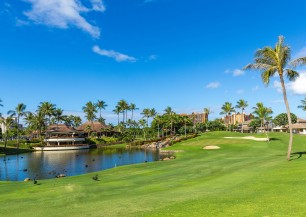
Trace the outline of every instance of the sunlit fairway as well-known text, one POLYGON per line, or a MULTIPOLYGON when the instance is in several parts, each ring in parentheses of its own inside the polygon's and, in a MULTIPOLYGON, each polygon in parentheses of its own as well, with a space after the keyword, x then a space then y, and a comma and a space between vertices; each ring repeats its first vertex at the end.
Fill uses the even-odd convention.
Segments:
MULTIPOLYGON (((35 186, 32 182, 0 182, 0 210, 1 216, 272 216, 306 216, 305 204, 306 200, 306 155, 294 154, 290 163, 286 159, 286 155, 288 140, 288 134, 276 133, 270 134, 271 143, 248 140, 234 139, 223 139, 227 136, 243 136, 239 133, 214 132, 204 134, 199 137, 175 145, 168 149, 183 150, 176 153, 177 159, 169 161, 163 161, 124 166, 112 169, 80 176, 48 180, 39 180, 35 186), (213 145, 221 147, 216 150, 202 150, 205 145, 213 145), (91 179, 98 173, 99 181, 91 179)), ((293 152, 306 152, 306 136, 294 135, 293 152)), ((244 137, 250 134, 243 134, 244 137)), ((264 135, 255 135, 260 137, 264 135)))

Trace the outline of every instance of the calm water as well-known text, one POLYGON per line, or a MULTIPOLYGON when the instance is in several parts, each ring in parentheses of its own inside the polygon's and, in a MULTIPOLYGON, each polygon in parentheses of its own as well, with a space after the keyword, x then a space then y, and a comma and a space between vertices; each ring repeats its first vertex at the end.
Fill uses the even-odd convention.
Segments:
POLYGON ((100 149, 75 150, 65 151, 56 151, 36 152, 0 157, 0 180, 22 181, 26 178, 49 179, 61 174, 65 174, 68 176, 73 176, 107 169, 123 165, 155 161, 159 159, 159 154, 157 152, 134 149, 130 150, 120 149, 100 149))

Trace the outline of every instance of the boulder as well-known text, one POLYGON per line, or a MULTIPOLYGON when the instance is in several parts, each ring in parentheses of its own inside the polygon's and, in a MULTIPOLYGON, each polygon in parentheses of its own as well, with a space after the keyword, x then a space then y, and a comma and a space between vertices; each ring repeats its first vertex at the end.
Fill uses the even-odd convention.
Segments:
POLYGON ((29 178, 25 178, 24 181, 25 182, 31 181, 31 179, 29 178))

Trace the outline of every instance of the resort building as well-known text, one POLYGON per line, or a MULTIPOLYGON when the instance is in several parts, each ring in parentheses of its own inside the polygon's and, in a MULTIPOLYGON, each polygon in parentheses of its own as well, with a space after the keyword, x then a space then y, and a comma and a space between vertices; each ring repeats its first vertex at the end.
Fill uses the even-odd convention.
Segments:
POLYGON ((70 146, 83 145, 85 142, 84 132, 75 129, 64 124, 57 124, 59 125, 54 124, 49 126, 45 133, 45 137, 46 136, 44 140, 48 147, 49 146, 61 146, 59 145, 66 146, 70 146))
POLYGON ((96 133, 97 136, 103 135, 109 133, 107 132, 108 126, 106 124, 97 121, 93 122, 86 122, 76 129, 79 131, 80 131, 84 132, 85 136, 89 137, 89 134, 96 133))
POLYGON ((306 120, 299 118, 298 117, 297 122, 298 123, 292 124, 293 132, 293 133, 300 134, 306 134, 306 120))
POLYGON ((204 123, 208 121, 208 114, 204 113, 194 113, 194 112, 190 114, 180 114, 180 116, 186 116, 190 118, 194 124, 199 123, 204 123))
POLYGON ((230 115, 227 115, 223 118, 222 119, 226 125, 231 125, 240 124, 240 125, 244 122, 252 120, 255 117, 251 114, 247 115, 248 114, 242 113, 242 114, 238 112, 239 113, 234 113, 230 115))

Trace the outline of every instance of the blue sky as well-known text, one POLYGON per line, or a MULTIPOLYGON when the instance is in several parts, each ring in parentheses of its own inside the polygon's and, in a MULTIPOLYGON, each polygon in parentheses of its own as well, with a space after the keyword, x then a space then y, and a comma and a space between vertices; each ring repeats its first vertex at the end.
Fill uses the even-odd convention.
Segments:
MULTIPOLYGON (((248 1, 236 0, 232 1, 166 0, 59 0, 3 0, 0 4, 0 68, 1 92, 0 97, 3 101, 4 107, 0 108, 0 112, 4 114, 21 102, 25 103, 29 111, 35 111, 39 102, 50 101, 70 114, 81 114, 83 105, 88 101, 104 100, 109 105, 104 113, 107 122, 116 122, 116 116, 111 112, 120 98, 135 103, 141 110, 146 107, 155 109, 160 112, 169 105, 178 113, 202 111, 203 107, 210 107, 214 112, 210 117, 215 118, 219 117, 220 107, 226 100, 235 104, 240 99, 246 99, 250 105, 246 112, 251 112, 256 102, 262 102, 274 110, 274 115, 285 111, 277 80, 272 80, 268 88, 263 86, 259 72, 242 72, 242 68, 253 60, 255 50, 268 45, 273 47, 279 35, 285 35, 287 43, 292 47, 292 57, 306 56, 306 16, 304 12, 306 3, 294 0, 288 1, 248 1)), ((301 78, 293 83, 288 83, 288 95, 292 112, 305 119, 306 113, 296 108, 306 95, 306 70, 301 67, 301 78)))

